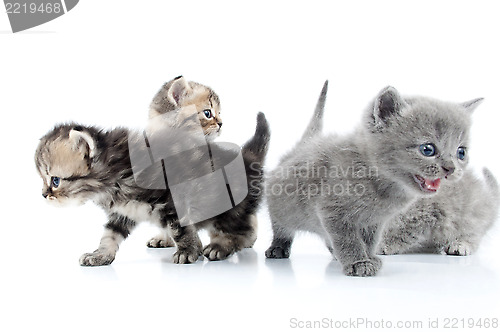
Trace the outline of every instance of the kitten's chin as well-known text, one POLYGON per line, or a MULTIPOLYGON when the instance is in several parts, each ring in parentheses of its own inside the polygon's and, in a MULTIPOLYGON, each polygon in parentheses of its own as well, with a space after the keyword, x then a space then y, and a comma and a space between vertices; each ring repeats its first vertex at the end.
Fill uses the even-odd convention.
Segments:
POLYGON ((79 199, 61 198, 57 198, 53 196, 49 196, 46 200, 48 204, 58 207, 69 207, 80 206, 84 204, 86 202, 83 200, 79 199))
POLYGON ((221 130, 219 129, 215 129, 211 131, 206 133, 205 137, 206 137, 208 141, 214 141, 218 136, 219 138, 221 130))

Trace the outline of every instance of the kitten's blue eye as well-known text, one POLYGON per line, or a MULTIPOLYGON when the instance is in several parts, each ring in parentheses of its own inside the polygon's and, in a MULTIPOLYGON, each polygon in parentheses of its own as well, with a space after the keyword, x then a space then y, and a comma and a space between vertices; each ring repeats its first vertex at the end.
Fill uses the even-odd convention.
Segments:
POLYGON ((207 119, 208 119, 212 118, 212 111, 208 109, 207 109, 203 111, 204 114, 207 119))
POLYGON ((424 144, 420 145, 419 149, 422 154, 427 157, 431 157, 435 155, 436 153, 436 146, 435 148, 434 144, 428 143, 426 144, 424 144))
POLYGON ((60 184, 60 178, 58 177, 52 177, 51 180, 51 185, 53 188, 57 188, 60 184))
POLYGON ((459 147, 457 151, 457 155, 458 159, 463 160, 465 159, 466 153, 466 149, 463 147, 459 147))

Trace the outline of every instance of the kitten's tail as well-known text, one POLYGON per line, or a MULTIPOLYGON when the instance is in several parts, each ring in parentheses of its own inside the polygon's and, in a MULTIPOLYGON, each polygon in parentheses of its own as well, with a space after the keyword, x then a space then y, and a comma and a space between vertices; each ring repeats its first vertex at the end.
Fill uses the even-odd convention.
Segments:
POLYGON ((496 179, 489 169, 485 168, 483 168, 483 175, 490 190, 490 192, 495 199, 498 200, 500 196, 498 183, 496 179))
POLYGON ((322 90, 318 99, 316 107, 312 118, 309 124, 300 141, 301 143, 306 141, 313 137, 322 131, 323 124, 323 120, 324 108, 326 101, 326 97, 328 89, 328 80, 326 80, 323 86, 322 90))
POLYGON ((267 153, 271 134, 269 125, 264 114, 265 113, 260 112, 257 117, 257 124, 255 133, 253 137, 248 141, 244 145, 242 149, 242 154, 246 160, 250 160, 254 162, 263 162, 267 153))

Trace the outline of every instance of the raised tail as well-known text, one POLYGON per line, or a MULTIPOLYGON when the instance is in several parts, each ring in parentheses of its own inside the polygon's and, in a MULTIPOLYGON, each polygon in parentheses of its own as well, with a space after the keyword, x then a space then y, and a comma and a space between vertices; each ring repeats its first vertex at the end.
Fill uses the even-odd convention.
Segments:
POLYGON ((324 108, 326 101, 326 97, 328 89, 328 80, 326 80, 324 84, 321 92, 313 115, 308 126, 301 139, 300 142, 306 141, 313 137, 317 134, 321 132, 323 127, 323 120, 324 108))
POLYGON ((485 168, 483 168, 483 175, 484 177, 491 194, 497 201, 500 197, 499 192, 499 188, 498 183, 496 179, 489 169, 485 168))
POLYGON ((243 145, 242 151, 244 158, 248 160, 249 159, 255 162, 263 162, 268 151, 271 133, 270 132, 270 128, 265 116, 264 113, 260 112, 257 117, 257 124, 254 136, 248 141, 243 145))

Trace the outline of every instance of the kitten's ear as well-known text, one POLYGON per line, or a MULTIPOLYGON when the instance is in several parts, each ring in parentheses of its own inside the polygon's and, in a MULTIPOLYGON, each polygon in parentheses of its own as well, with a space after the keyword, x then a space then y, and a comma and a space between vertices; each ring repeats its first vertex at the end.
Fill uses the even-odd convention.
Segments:
POLYGON ((71 141, 72 141, 74 145, 74 149, 77 150, 83 148, 88 151, 89 158, 93 158, 95 154, 96 150, 96 145, 94 140, 89 133, 75 129, 72 129, 69 134, 69 137, 71 141))
POLYGON ((473 113, 476 108, 484 101, 484 98, 477 98, 463 103, 461 104, 469 113, 473 113))
POLYGON ((374 104, 373 114, 376 126, 382 126, 388 123, 389 118, 390 118, 401 113, 401 111, 407 104, 396 89, 390 86, 388 86, 381 91, 377 97, 374 104))
POLYGON ((175 105, 179 106, 182 99, 190 93, 192 89, 191 88, 185 78, 181 76, 180 76, 176 78, 175 78, 167 93, 167 96, 171 102, 175 105))

